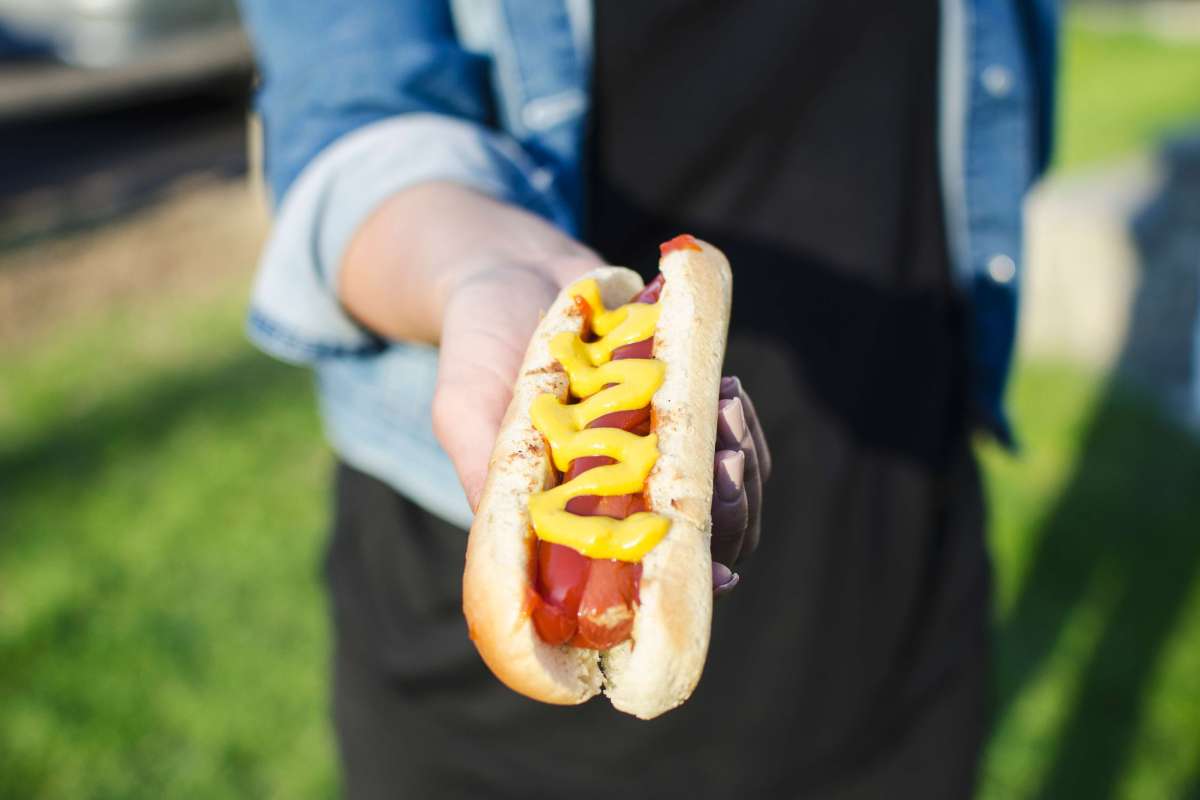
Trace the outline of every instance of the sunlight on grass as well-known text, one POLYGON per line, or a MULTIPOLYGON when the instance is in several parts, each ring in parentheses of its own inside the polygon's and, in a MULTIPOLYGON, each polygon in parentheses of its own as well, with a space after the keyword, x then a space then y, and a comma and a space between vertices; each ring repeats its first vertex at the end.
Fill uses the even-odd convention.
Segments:
POLYGON ((1105 581, 1099 576, 1085 596, 1085 600, 1071 610, 1064 627, 1064 634, 1056 643, 1045 663, 1031 676, 1020 694, 1002 717, 996 720, 983 773, 981 797, 985 800, 1035 796, 1056 755, 1060 729, 1077 697, 1079 663, 1085 662, 1099 641, 1110 598, 1104 597, 1105 581))
POLYGON ((1133 747, 1118 795, 1131 798, 1188 797, 1189 782, 1193 798, 1200 798, 1200 725, 1197 720, 1200 703, 1200 569, 1192 582, 1191 594, 1174 635, 1161 657, 1149 686, 1138 724, 1133 747))
POLYGON ((1026 363, 1018 369, 1013 394, 1015 416, 1025 439, 1021 453, 1014 458, 990 446, 982 448, 992 525, 990 536, 997 575, 997 719, 984 770, 984 797, 1094 797, 1120 786, 1115 798, 1180 798, 1200 787, 1200 657, 1200 536, 1196 536, 1200 510, 1200 443, 1160 416, 1152 406, 1124 387, 1106 385, 1069 366, 1026 363))
POLYGON ((1067 15, 1067 34, 1063 40, 1057 142, 1055 167, 1071 169, 1124 155, 1136 149, 1152 145, 1161 137, 1183 127, 1200 124, 1200 42, 1165 41, 1140 33, 1097 29, 1087 25, 1087 12, 1074 8, 1067 15))
POLYGON ((1028 534, 1039 527, 1068 480, 1083 443, 1092 410, 1103 388, 1102 381, 1082 369, 1065 364, 1058 366, 1058 377, 1051 391, 1043 391, 1040 381, 1024 379, 1019 369, 1011 395, 1015 410, 1019 452, 1015 457, 991 441, 985 443, 978 450, 991 500, 989 525, 993 557, 1003 568, 996 576, 996 606, 1001 617, 1010 611, 1026 574, 1035 539, 1028 534))
POLYGON ((326 629, 318 575, 329 461, 319 438, 306 375, 252 353, 240 334, 244 297, 239 287, 215 307, 183 307, 108 317, 34 349, 0 354, 3 400, 0 404, 0 506, 6 510, 0 548, 0 681, 7 697, 0 721, 0 796, 53 798, 206 796, 235 797, 328 795, 333 792, 332 750, 325 718, 326 629))
MULTIPOLYGON (((326 510, 327 455, 314 420, 307 376, 253 354, 240 336, 241 294, 213 304, 148 312, 144 323, 110 317, 38 348, 0 354, 0 370, 16 378, 4 383, 0 431, 5 531, 1 539, 0 676, 9 698, 0 721, 0 796, 53 798, 199 796, 327 796, 335 791, 332 745, 326 719, 326 625, 318 572, 326 510)), ((1200 752, 1200 645, 1200 498, 1186 489, 1200 479, 1200 447, 1137 399, 1074 367, 1023 363, 1012 396, 1024 447, 1016 458, 990 446, 982 447, 997 575, 997 724, 984 766, 984 798, 1077 796, 1064 787, 1119 785, 1119 798, 1179 797, 1197 783, 1200 752)))

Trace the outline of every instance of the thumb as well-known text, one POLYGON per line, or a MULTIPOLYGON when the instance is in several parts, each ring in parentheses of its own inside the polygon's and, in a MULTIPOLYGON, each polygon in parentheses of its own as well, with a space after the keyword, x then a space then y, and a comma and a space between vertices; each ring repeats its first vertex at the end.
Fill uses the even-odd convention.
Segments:
POLYGON ((482 388, 478 379, 468 382, 462 373, 468 365, 450 365, 443 356, 439 366, 439 374, 444 369, 452 374, 439 379, 433 402, 432 415, 434 434, 454 465, 472 511, 477 509, 488 471, 490 455, 498 432, 504 407, 509 394, 508 388, 501 383, 496 386, 503 392, 482 388))
POLYGON ((540 313, 554 296, 556 287, 547 281, 534 284, 513 280, 511 272, 493 280, 478 280, 464 286, 446 303, 440 347, 437 386, 433 400, 432 415, 434 433, 454 465, 472 510, 476 510, 486 478, 490 457, 530 335, 536 327, 540 313))

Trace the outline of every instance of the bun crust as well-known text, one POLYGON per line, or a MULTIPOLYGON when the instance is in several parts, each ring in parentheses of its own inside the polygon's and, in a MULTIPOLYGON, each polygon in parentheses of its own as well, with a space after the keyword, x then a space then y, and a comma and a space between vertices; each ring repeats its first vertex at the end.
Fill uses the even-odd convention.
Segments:
POLYGON ((711 569, 711 505, 719 387, 731 306, 732 280, 728 263, 721 251, 700 241, 701 251, 675 250, 662 259, 659 266, 665 278, 654 355, 667 364, 664 382, 651 400, 660 455, 647 480, 648 509, 671 519, 670 532, 645 556, 631 640, 605 653, 605 692, 616 708, 646 720, 684 703, 698 683, 705 663, 710 636, 713 599, 711 569))
MULTIPOLYGON (((568 377, 549 352, 550 339, 562 331, 581 333, 584 320, 565 291, 558 296, 532 337, 492 454, 487 482, 469 535, 462 597, 470 635, 485 662, 508 687, 539 701, 563 705, 583 703, 603 690, 618 709, 648 720, 686 701, 697 684, 706 658, 712 611, 710 543, 712 476, 719 384, 730 309, 732 282, 728 262, 718 249, 699 241, 702 251, 675 250, 659 262, 665 278, 654 355, 666 363, 664 382, 651 400, 660 455, 646 483, 649 509, 672 520, 670 532, 644 557, 638 607, 630 640, 602 654, 594 650, 545 644, 536 633, 529 613, 534 539, 527 509, 529 495, 547 488, 553 476, 547 445, 530 420, 529 409, 534 397, 546 391, 567 398, 568 377)), ((603 267, 583 276, 597 279, 605 306, 612 308, 627 302, 644 286, 638 274, 621 267, 603 267)))

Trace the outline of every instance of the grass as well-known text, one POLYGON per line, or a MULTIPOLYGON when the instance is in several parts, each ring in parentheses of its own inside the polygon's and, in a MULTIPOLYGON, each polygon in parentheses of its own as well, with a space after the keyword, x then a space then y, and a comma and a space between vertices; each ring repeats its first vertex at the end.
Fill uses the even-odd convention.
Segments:
POLYGON ((1134 394, 1063 365, 1031 364, 1020 370, 1013 401, 1028 447, 1018 460, 987 446, 982 451, 991 509, 991 538, 997 574, 997 722, 987 761, 985 797, 1102 798, 1176 798, 1200 791, 1200 534, 1200 442, 1172 426, 1134 394))
POLYGON ((1073 169, 1116 157, 1152 143, 1166 133, 1189 126, 1194 128, 1200 118, 1200 41, 1165 41, 1131 30, 1102 28, 1088 24, 1087 11, 1068 13, 1067 35, 1063 39, 1058 126, 1055 166, 1060 169, 1073 169))
MULTIPOLYGON (((50 339, 0 350, 0 798, 327 797, 336 793, 333 747, 326 720, 327 629, 318 569, 326 520, 328 457, 320 438, 307 375, 253 354, 240 335, 244 289, 240 285, 201 301, 180 299, 149 308, 113 310, 62 325, 50 339)), ((1138 398, 1074 367, 1033 363, 1020 366, 1013 389, 1014 412, 1026 446, 1018 459, 983 445, 997 588, 996 724, 984 767, 983 798, 1200 798, 1200 448, 1138 398)), ((1059 166, 1068 169, 1126 152, 1200 112, 1200 49, 1072 25, 1066 45, 1059 166)))
POLYGON ((297 797, 332 794, 331 744, 324 717, 325 624, 316 566, 325 518, 327 457, 321 447, 306 375, 251 353, 239 334, 242 290, 209 304, 116 315, 62 332, 55 342, 0 355, 0 599, 0 798, 297 797))
MULTIPOLYGON (((108 316, 62 330, 54 341, 0 353, 0 522, 0 687, 0 798, 323 797, 336 793, 332 745, 326 722, 326 626, 318 573, 326 511, 327 458, 312 410, 307 375, 251 353, 240 334, 241 287, 209 301, 108 316)), ((1136 397, 1063 365, 1027 364, 1019 370, 1012 400, 1026 443, 1020 458, 983 446, 997 577, 997 724, 985 766, 984 797, 1102 797, 1165 798, 1200 791, 1200 497, 1200 448, 1136 397)))

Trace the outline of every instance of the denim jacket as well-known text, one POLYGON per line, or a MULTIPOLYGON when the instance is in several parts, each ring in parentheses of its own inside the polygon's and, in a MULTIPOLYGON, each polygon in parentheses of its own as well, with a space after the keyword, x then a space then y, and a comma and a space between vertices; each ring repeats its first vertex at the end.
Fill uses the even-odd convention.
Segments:
MULTIPOLYGON (((256 104, 264 126, 266 176, 276 203, 275 225, 261 260, 247 326, 253 342, 279 358, 314 367, 324 427, 334 448, 344 461, 379 478, 434 513, 466 528, 472 517, 450 463, 431 432, 430 406, 436 370, 436 349, 425 345, 384 340, 357 324, 338 303, 335 290, 340 256, 357 227, 387 196, 426 180, 451 180, 531 210, 571 233, 579 230, 584 128, 589 105, 592 5, 586 0, 320 0, 240 0, 257 54, 262 81, 256 104)), ((958 285, 971 302, 972 400, 977 424, 1006 441, 1010 438, 1002 401, 1013 345, 1022 248, 1021 204, 1024 193, 1045 165, 1049 154, 1057 14, 1055 0, 941 0, 939 152, 949 250, 958 285)))

